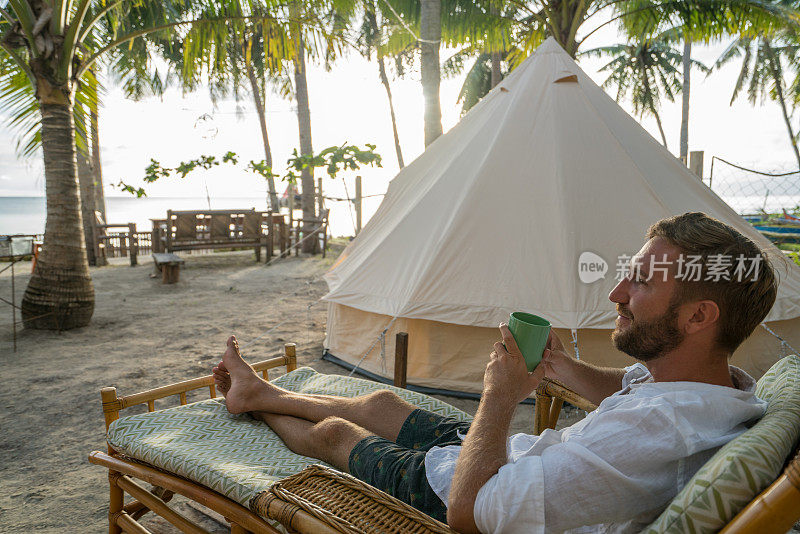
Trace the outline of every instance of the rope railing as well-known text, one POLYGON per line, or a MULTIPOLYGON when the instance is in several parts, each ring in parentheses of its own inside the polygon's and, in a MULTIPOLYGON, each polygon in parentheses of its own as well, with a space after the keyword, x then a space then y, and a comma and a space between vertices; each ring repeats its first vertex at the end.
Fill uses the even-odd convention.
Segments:
POLYGON ((783 169, 763 170, 754 169, 714 156, 711 163, 708 186, 739 214, 748 215, 788 212, 794 212, 800 208, 800 171, 783 169))

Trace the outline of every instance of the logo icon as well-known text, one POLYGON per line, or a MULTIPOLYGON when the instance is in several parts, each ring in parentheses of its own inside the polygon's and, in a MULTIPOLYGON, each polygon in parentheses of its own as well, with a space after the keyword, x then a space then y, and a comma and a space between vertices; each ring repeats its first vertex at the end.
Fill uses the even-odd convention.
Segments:
POLYGON ((601 256, 589 251, 585 251, 579 256, 578 267, 578 274, 581 281, 586 284, 590 284, 604 278, 608 270, 608 264, 601 256))

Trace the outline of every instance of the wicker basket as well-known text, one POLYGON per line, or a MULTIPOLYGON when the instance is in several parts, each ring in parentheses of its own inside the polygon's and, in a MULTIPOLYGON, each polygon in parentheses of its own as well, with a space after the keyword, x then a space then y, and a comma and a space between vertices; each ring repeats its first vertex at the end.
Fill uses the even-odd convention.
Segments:
MULTIPOLYGON (((267 491, 254 498, 251 508, 262 516, 266 516, 271 504, 278 500, 291 505, 312 515, 336 531, 348 534, 394 533, 429 533, 456 534, 448 526, 432 518, 397 499, 351 476, 320 465, 312 465, 297 474, 277 482, 267 491)), ((291 519, 286 517, 287 522, 280 521, 287 526, 291 526, 291 519)), ((285 513, 290 516, 293 511, 286 509, 285 513)))

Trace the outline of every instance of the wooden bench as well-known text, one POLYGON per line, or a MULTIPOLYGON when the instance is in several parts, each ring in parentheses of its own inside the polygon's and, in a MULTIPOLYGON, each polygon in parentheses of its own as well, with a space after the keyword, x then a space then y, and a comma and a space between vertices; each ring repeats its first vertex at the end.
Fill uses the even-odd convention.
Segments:
POLYGON ((152 255, 156 269, 162 273, 162 284, 168 284, 177 283, 179 280, 179 276, 180 266, 185 263, 183 259, 173 253, 154 253, 152 255))
POLYGON ((266 245, 266 236, 263 235, 261 225, 262 213, 251 210, 230 210, 168 211, 165 244, 166 252, 186 250, 253 248, 256 256, 256 261, 260 261, 261 247, 266 245))

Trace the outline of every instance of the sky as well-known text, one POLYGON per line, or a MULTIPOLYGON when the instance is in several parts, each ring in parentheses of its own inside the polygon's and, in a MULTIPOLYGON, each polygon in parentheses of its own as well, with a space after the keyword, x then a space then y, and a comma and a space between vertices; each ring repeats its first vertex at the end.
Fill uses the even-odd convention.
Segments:
MULTIPOLYGON (((243 162, 265 158, 256 113, 248 94, 238 103, 231 98, 213 105, 205 90, 186 95, 172 89, 162 98, 149 98, 136 102, 126 99, 118 88, 109 82, 100 113, 100 135, 104 183, 107 197, 129 195, 114 187, 121 181, 134 186, 144 186, 150 197, 206 197, 206 187, 210 198, 266 196, 266 184, 259 176, 245 171, 243 164, 236 167, 223 165, 209 171, 198 171, 185 179, 171 178, 152 184, 143 184, 144 169, 153 157, 166 167, 203 155, 221 156, 229 150, 235 151, 243 162)), ((326 71, 318 65, 310 65, 308 78, 314 151, 333 145, 374 143, 384 160, 382 169, 362 169, 364 195, 384 193, 388 183, 398 172, 386 95, 378 76, 377 64, 351 52, 326 71)), ((690 116, 690 150, 705 150, 706 174, 714 155, 742 165, 766 171, 781 171, 796 168, 778 104, 768 101, 754 107, 744 99, 728 105, 739 66, 733 63, 708 77, 698 72, 693 73, 690 116)), ((391 82, 404 160, 408 164, 423 151, 423 102, 419 70, 415 70, 391 82)), ((26 161, 16 157, 13 137, 5 126, 0 126, 0 196, 43 196, 44 181, 40 154, 26 161)), ((293 103, 269 93, 266 100, 268 129, 277 173, 285 171, 285 162, 298 143, 297 123, 293 103)), ((459 121, 461 106, 456 100, 464 76, 443 80, 440 94, 445 132, 459 121)), ((670 150, 678 154, 681 101, 664 105, 661 114, 670 150)), ((624 41, 610 26, 592 35, 581 50, 624 41)), ((728 43, 695 48, 694 58, 711 65, 728 43)), ((599 84, 606 76, 598 70, 608 59, 579 59, 579 65, 599 84)), ((344 194, 341 178, 335 183, 325 176, 323 188, 333 197, 344 194)), ((653 119, 640 121, 651 134, 661 140, 653 119)), ((344 176, 352 195, 354 173, 344 176)), ((454 51, 442 49, 443 62, 454 51)), ((623 101, 621 105, 630 112, 630 104, 623 101)))

